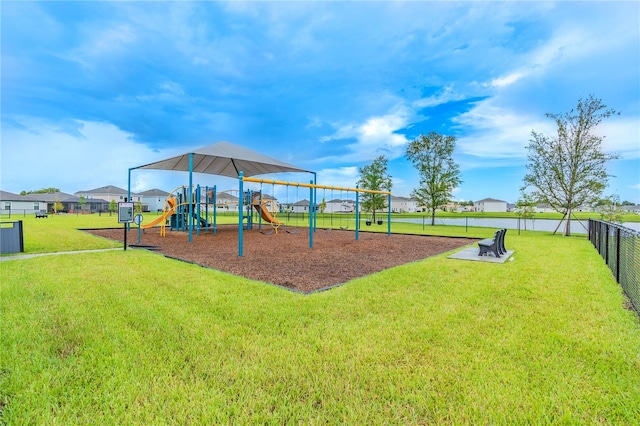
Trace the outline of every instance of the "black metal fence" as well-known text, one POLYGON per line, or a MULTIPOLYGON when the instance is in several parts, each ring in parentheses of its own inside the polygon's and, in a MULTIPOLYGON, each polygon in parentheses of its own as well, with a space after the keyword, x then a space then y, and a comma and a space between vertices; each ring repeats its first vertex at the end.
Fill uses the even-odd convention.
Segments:
POLYGON ((630 300, 636 312, 640 314, 640 233, 617 224, 598 220, 589 219, 589 238, 591 242, 601 255, 608 265, 617 281, 622 287, 625 293, 630 300))

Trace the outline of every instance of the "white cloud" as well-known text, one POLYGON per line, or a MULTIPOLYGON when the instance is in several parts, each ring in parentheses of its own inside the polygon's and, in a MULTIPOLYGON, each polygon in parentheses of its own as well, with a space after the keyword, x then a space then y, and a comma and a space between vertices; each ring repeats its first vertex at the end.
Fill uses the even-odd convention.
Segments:
POLYGON ((439 93, 429 97, 419 99, 413 102, 413 107, 417 108, 421 108, 432 107, 444 104, 450 102, 464 99, 466 96, 455 92, 452 86, 447 86, 439 93))
POLYGON ((581 45, 590 44, 587 40, 589 39, 588 35, 578 31, 570 31, 557 35, 538 48, 524 54, 519 61, 520 65, 516 64, 515 69, 509 70, 499 77, 492 79, 490 82, 481 84, 485 87, 489 87, 500 89, 510 86, 527 78, 537 75, 543 74, 554 68, 560 67, 562 64, 586 53, 585 48, 581 45))
POLYGON ((479 103, 469 111, 453 119, 456 123, 467 130, 467 135, 458 139, 457 146, 460 152, 476 157, 489 159, 502 158, 517 158, 526 156, 526 150, 532 131, 547 133, 554 130, 553 126, 548 122, 542 121, 538 118, 520 114, 502 107, 495 106, 492 98, 479 103))
MULTIPOLYGON (((146 102, 155 102, 159 101, 164 102, 185 102, 192 99, 185 95, 184 87, 178 83, 170 81, 166 81, 158 86, 156 90, 152 94, 136 95, 135 100, 146 102)), ((118 100, 123 101, 128 100, 119 95, 118 100)))
POLYGON ((603 145, 603 149, 608 152, 612 152, 620 154, 622 159, 636 159, 640 158, 640 121, 636 118, 615 117, 604 120, 594 131, 595 135, 604 136, 603 145))
MULTIPOLYGON (((29 119, 18 119, 23 128, 4 128, 2 146, 2 189, 13 192, 51 187, 57 187, 66 192, 74 192, 112 184, 126 189, 128 181, 128 169, 152 162, 170 156, 170 153, 154 151, 133 140, 132 135, 108 123, 81 121, 74 122, 75 129, 71 131, 50 124, 29 119)), ((165 186, 161 174, 143 173, 133 177, 132 190, 138 191, 165 186)))
POLYGON ((524 73, 520 71, 516 71, 501 77, 492 80, 490 83, 486 84, 486 86, 495 87, 499 88, 511 85, 519 80, 524 77, 524 73))
POLYGON ((138 35, 137 30, 127 23, 119 23, 115 25, 111 25, 107 24, 103 27, 99 27, 94 23, 84 25, 82 33, 82 44, 72 51, 59 55, 62 57, 78 63, 88 68, 94 68, 107 61, 113 56, 118 56, 126 53, 130 46, 138 40, 138 35))
POLYGON ((321 142, 337 141, 347 139, 356 139, 356 142, 347 145, 349 153, 339 158, 344 162, 358 162, 371 160, 380 155, 384 155, 390 160, 403 155, 405 146, 408 142, 405 136, 394 132, 405 128, 409 125, 410 111, 404 107, 399 107, 385 115, 371 117, 360 123, 350 123, 339 127, 333 135, 323 138, 321 142))
POLYGON ((359 177, 358 168, 354 166, 347 166, 349 167, 327 168, 323 169, 317 172, 317 180, 320 185, 356 188, 355 187, 359 177))

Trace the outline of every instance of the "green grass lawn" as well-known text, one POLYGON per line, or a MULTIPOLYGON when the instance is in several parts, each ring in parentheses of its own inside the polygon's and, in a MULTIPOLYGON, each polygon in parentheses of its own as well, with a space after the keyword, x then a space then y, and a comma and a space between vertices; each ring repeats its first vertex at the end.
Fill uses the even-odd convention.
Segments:
MULTIPOLYGON (((495 264, 447 259, 445 254, 364 277, 332 290, 305 296, 268 285, 135 250, 43 257, 1 262, 0 424, 465 424, 636 424, 640 423, 640 326, 637 314, 624 308, 624 296, 598 254, 584 237, 564 237, 535 232, 507 233, 507 247, 516 250, 513 263, 495 264)), ((65 241, 64 250, 102 247, 108 241, 73 230, 77 227, 115 226, 106 219, 57 217, 46 226, 42 219, 25 222, 25 233, 30 233, 27 250, 52 251, 56 238, 65 241)), ((421 225, 407 225, 401 232, 421 232, 421 225)), ((493 230, 477 228, 473 236, 491 234, 493 230)), ((437 227, 455 234, 460 228, 437 227)))

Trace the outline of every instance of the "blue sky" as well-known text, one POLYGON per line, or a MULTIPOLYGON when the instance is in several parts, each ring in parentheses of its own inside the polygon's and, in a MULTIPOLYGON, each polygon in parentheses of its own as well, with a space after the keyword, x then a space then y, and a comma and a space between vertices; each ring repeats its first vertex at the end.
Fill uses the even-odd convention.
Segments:
MULTIPOLYGON (((552 134, 555 127, 543 114, 566 112, 591 93, 622 114, 607 120, 597 129, 605 136, 604 150, 618 153, 621 159, 609 162, 609 172, 615 175, 605 193, 640 204, 640 2, 267 2, 1 2, 2 86, 1 190, 15 192, 53 186, 70 193, 110 184, 127 188, 127 169, 225 140, 317 172, 319 184, 355 186, 359 169, 381 154, 387 155, 395 195, 408 196, 420 179, 404 155, 406 144, 422 133, 436 131, 458 137, 454 158, 461 168, 463 182, 454 194, 457 199, 474 200, 490 197, 516 202, 526 169, 526 149, 532 130, 552 134)), ((168 191, 189 181, 184 172, 134 171, 132 189, 140 191, 157 187, 168 191)), ((236 188, 232 180, 196 174, 197 184, 236 188)), ((308 181, 308 175, 266 177, 308 181)))

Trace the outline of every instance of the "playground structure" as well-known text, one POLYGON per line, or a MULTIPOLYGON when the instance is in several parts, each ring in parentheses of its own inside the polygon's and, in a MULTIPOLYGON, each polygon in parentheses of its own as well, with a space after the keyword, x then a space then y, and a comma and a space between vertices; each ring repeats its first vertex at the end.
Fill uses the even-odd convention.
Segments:
POLYGON ((164 208, 162 213, 159 217, 148 223, 141 225, 141 229, 147 229, 158 225, 159 224, 161 228, 161 235, 165 235, 167 223, 171 230, 179 230, 184 231, 193 225, 193 220, 196 220, 196 230, 199 235, 201 227, 208 231, 211 228, 215 229, 215 215, 213 215, 214 221, 211 221, 210 209, 215 207, 215 200, 210 200, 208 194, 208 188, 205 187, 203 202, 202 189, 198 184, 192 192, 188 187, 184 186, 179 187, 170 192, 166 198, 164 208))
MULTIPOLYGON (((251 213, 252 206, 260 216, 261 221, 271 224, 275 233, 284 222, 277 220, 269 210, 268 204, 262 200, 262 191, 244 191, 242 197, 234 196, 237 190, 216 191, 216 187, 202 187, 197 185, 192 192, 186 185, 176 188, 167 195, 162 214, 150 222, 140 226, 141 229, 148 229, 160 225, 161 235, 166 235, 166 227, 169 226, 172 231, 185 231, 195 227, 196 232, 199 236, 200 231, 217 233, 217 224, 218 208, 228 211, 230 206, 233 210, 241 211, 240 204, 244 205, 246 209, 241 216, 246 221, 243 226, 249 230, 254 226, 254 219, 251 213)), ((259 227, 263 226, 260 221, 259 227)))
MULTIPOLYGON (((339 187, 315 184, 313 180, 308 183, 281 181, 267 179, 263 179, 244 176, 241 170, 238 177, 239 181, 239 192, 242 194, 245 182, 251 182, 265 184, 291 186, 309 188, 310 204, 308 225, 309 231, 309 248, 313 248, 313 232, 315 231, 317 222, 316 199, 316 195, 317 189, 323 189, 336 190, 348 192, 354 192, 356 197, 355 204, 355 240, 359 240, 359 222, 360 224, 359 194, 364 193, 370 193, 387 195, 387 235, 391 234, 391 191, 380 191, 356 188, 339 187)), ((244 219, 242 215, 239 215, 238 230, 239 234, 238 241, 238 255, 243 256, 243 225, 244 219)), ((239 210, 242 211, 242 203, 239 210)))
POLYGON ((313 233, 317 227, 317 189, 333 190, 355 194, 355 239, 359 240, 360 220, 359 193, 374 193, 388 195, 387 210, 387 235, 391 234, 390 201, 391 193, 387 191, 377 191, 365 189, 320 185, 311 182, 307 183, 245 177, 240 171, 238 196, 233 196, 234 190, 229 190, 218 193, 215 186, 211 187, 202 187, 198 184, 192 192, 188 186, 182 186, 175 189, 167 196, 164 210, 160 216, 147 224, 141 225, 141 229, 146 229, 159 225, 161 229, 160 234, 165 236, 167 225, 173 231, 189 231, 190 238, 194 229, 198 236, 201 231, 217 233, 217 210, 221 207, 237 206, 238 224, 238 255, 243 256, 243 231, 252 230, 254 225, 254 218, 253 209, 258 213, 258 229, 263 233, 277 233, 281 227, 285 227, 287 232, 294 233, 298 231, 289 229, 284 221, 277 218, 277 209, 272 208, 273 212, 268 208, 269 204, 263 198, 263 191, 244 190, 245 182, 257 183, 309 189, 310 205, 307 224, 309 231, 309 247, 313 248, 313 233), (272 232, 262 232, 262 221, 272 226, 272 232))
POLYGON ((262 191, 244 191, 244 182, 250 182, 264 184, 291 186, 298 188, 309 188, 309 209, 308 213, 309 247, 313 248, 313 234, 317 225, 316 196, 317 189, 346 191, 348 193, 355 193, 355 239, 359 240, 359 225, 360 219, 359 194, 364 193, 384 194, 388 196, 387 209, 387 235, 391 234, 391 192, 320 185, 316 184, 316 173, 227 142, 220 142, 169 158, 129 169, 128 188, 128 200, 131 194, 131 171, 138 169, 173 170, 189 172, 189 184, 171 192, 174 196, 167 197, 163 214, 149 224, 145 224, 144 228, 160 224, 164 234, 167 221, 173 230, 188 231, 189 242, 192 242, 194 228, 198 235, 203 227, 206 233, 211 229, 215 234, 217 230, 216 218, 218 205, 215 185, 211 192, 207 186, 204 191, 205 198, 202 202, 202 187, 193 185, 193 172, 238 178, 237 214, 238 218, 238 255, 243 256, 243 231, 253 228, 253 209, 258 213, 258 225, 259 229, 263 221, 271 225, 275 234, 285 223, 268 210, 262 191), (254 178, 250 176, 272 173, 290 173, 312 173, 315 178, 308 183, 290 182, 254 178))

